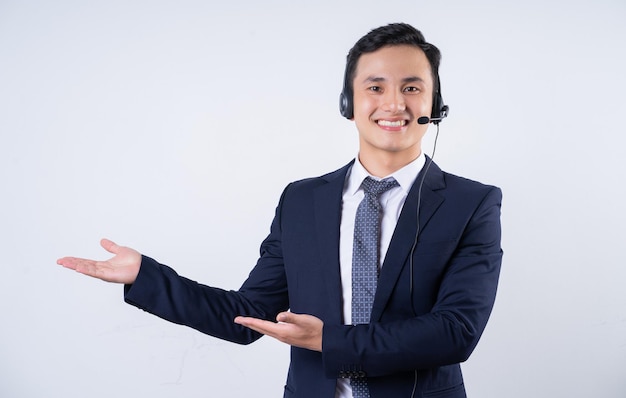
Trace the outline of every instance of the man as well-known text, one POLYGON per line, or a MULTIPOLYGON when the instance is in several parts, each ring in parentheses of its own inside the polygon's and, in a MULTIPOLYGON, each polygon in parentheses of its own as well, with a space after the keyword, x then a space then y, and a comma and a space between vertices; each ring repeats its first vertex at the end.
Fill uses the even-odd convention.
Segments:
POLYGON ((284 397, 466 397, 459 363, 466 360, 478 342, 494 303, 502 255, 500 244, 500 189, 444 173, 422 152, 421 143, 429 122, 438 123, 448 112, 442 102, 438 72, 440 50, 425 41, 421 33, 407 24, 391 24, 374 30, 359 40, 349 52, 340 112, 355 122, 359 135, 359 156, 347 166, 321 177, 294 182, 282 194, 268 237, 263 241, 259 260, 239 291, 227 291, 195 283, 134 250, 103 239, 102 246, 116 256, 104 262, 69 257, 58 260, 61 265, 110 282, 124 283, 125 301, 175 323, 186 325, 216 337, 247 345, 265 334, 291 345, 291 360, 284 397))

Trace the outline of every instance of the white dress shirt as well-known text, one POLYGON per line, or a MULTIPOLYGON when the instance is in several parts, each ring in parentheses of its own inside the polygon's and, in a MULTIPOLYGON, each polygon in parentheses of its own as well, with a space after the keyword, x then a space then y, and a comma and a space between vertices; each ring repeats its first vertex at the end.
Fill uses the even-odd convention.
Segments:
MULTIPOLYGON (((340 264, 343 304, 343 320, 346 325, 351 324, 352 273, 353 236, 357 207, 365 195, 361 185, 364 179, 368 176, 376 180, 382 180, 369 174, 357 157, 353 165, 346 175, 342 199, 342 208, 340 228, 340 264)), ((399 185, 383 193, 380 197, 380 201, 383 211, 381 226, 380 253, 379 267, 381 267, 403 206, 409 191, 419 172, 425 164, 425 157, 423 152, 418 158, 385 178, 392 177, 397 181, 399 185)), ((338 379, 335 398, 352 398, 352 393, 349 379, 338 379)))

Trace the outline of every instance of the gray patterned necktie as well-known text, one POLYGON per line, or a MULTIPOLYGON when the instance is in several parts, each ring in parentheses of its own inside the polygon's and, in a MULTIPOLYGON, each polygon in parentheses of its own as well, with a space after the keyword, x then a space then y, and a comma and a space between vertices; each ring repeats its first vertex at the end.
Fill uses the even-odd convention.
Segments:
MULTIPOLYGON (((379 200, 380 195, 386 191, 398 185, 396 179, 390 178, 378 181, 366 176, 362 184, 365 194, 357 209, 355 223, 354 232, 352 266, 352 325, 369 323, 374 296, 376 291, 379 265, 380 237, 380 229, 382 210, 379 200)), ((354 398, 370 398, 366 377, 360 378, 351 378, 350 382, 352 387, 354 398)))

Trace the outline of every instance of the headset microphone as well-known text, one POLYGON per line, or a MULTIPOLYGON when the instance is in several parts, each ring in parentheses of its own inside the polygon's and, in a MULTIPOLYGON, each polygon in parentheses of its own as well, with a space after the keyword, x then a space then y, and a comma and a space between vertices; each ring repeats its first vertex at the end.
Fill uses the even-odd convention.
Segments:
POLYGON ((416 122, 421 125, 430 124, 428 123, 433 123, 436 125, 446 117, 448 116, 449 108, 447 105, 443 105, 441 109, 439 114, 438 117, 432 117, 430 118, 426 116, 419 117, 416 122))

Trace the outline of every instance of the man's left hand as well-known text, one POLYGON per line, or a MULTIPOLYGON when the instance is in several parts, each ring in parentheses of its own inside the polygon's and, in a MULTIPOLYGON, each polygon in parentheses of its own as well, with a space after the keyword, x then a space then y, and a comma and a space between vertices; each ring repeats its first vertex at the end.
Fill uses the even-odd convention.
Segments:
POLYGON ((323 321, 314 316, 305 314, 296 314, 289 312, 282 312, 277 315, 277 323, 255 318, 239 316, 235 318, 234 322, 263 334, 273 337, 280 341, 290 345, 315 351, 321 352, 322 348, 322 339, 323 321))

